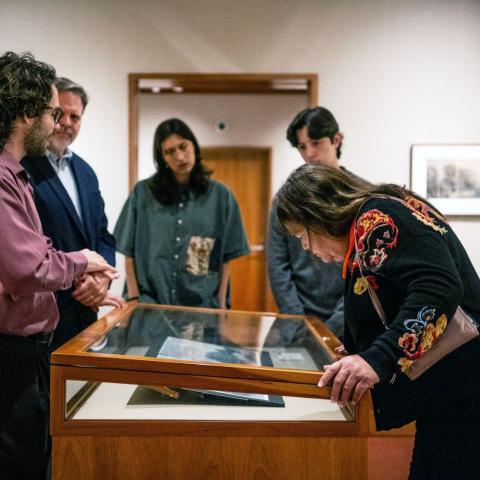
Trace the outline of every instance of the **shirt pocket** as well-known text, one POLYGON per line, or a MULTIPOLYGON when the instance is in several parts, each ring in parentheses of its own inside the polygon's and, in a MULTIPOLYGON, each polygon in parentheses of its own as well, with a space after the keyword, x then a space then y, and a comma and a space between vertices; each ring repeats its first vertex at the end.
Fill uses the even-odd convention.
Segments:
POLYGON ((217 242, 215 238, 200 236, 192 236, 190 239, 187 251, 186 262, 186 271, 193 275, 200 276, 206 276, 212 271, 218 271, 218 266, 216 269, 212 262, 214 260, 216 248, 215 247, 217 242))

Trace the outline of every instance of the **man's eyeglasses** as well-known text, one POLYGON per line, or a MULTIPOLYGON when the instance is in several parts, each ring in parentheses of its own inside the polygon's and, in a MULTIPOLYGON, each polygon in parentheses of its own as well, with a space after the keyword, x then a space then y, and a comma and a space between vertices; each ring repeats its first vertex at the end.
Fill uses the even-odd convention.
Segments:
POLYGON ((55 124, 58 124, 60 120, 64 113, 62 109, 59 107, 54 108, 52 107, 48 107, 46 111, 51 110, 51 114, 53 118, 55 124))

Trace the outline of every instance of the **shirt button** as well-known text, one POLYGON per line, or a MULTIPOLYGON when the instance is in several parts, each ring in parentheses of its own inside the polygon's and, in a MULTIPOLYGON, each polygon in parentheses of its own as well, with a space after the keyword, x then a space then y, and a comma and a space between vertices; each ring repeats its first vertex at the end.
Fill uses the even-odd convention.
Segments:
POLYGON ((177 289, 172 289, 172 294, 175 294, 176 290, 177 289))
POLYGON ((177 272, 173 271, 175 272, 172 273, 173 277, 177 277, 177 272))
POLYGON ((179 257, 179 255, 178 254, 174 254, 174 259, 178 259, 179 257))
POLYGON ((182 219, 178 219, 177 222, 177 224, 181 225, 183 223, 182 219))
POLYGON ((176 237, 176 241, 178 242, 182 239, 180 237, 176 237))
POLYGON ((182 208, 183 208, 184 204, 183 203, 179 203, 179 207, 182 208))

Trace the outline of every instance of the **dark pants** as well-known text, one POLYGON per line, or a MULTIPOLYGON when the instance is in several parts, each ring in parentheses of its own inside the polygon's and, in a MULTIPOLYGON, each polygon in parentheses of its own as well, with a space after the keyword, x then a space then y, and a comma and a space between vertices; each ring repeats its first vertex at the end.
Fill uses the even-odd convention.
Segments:
POLYGON ((6 335, 0 335, 0 480, 44 480, 50 478, 50 465, 51 443, 49 435, 49 360, 48 345, 45 341, 25 340, 6 335))
POLYGON ((417 430, 409 480, 478 480, 480 476, 480 416, 478 412, 478 397, 476 402, 461 403, 458 408, 453 408, 449 411, 444 411, 444 415, 436 418, 428 417, 417 421, 417 430))
POLYGON ((480 480, 480 340, 476 339, 445 358, 445 366, 436 370, 432 369, 431 385, 426 392, 428 401, 417 419, 417 430, 409 480, 480 480))
POLYGON ((51 347, 52 352, 61 346, 69 340, 81 332, 90 325, 97 320, 97 314, 90 308, 74 300, 71 295, 73 289, 56 292, 57 305, 60 313, 60 319, 55 331, 55 333, 51 347))

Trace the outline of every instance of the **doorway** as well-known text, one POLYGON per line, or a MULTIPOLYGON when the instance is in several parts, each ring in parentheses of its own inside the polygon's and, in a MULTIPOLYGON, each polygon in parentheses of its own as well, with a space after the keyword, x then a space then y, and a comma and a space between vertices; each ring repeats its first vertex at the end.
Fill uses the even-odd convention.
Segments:
POLYGON ((253 254, 232 262, 233 308, 243 310, 274 311, 276 306, 267 283, 265 246, 269 204, 272 187, 271 162, 275 167, 275 176, 279 175, 278 161, 279 155, 286 155, 285 150, 290 148, 284 138, 284 129, 294 114, 306 106, 315 106, 317 102, 318 79, 316 74, 180 74, 158 73, 131 73, 129 77, 129 189, 133 188, 139 178, 145 178, 152 173, 138 167, 151 164, 151 140, 155 126, 162 120, 174 116, 186 120, 200 138, 204 160, 215 171, 213 177, 228 185, 239 202, 253 254), (224 105, 230 105, 236 114, 221 138, 217 135, 212 135, 213 121, 230 119, 231 115, 224 105), (272 119, 284 121, 281 137, 269 131, 272 119), (244 172, 259 167, 259 173, 252 180, 240 181, 244 172), (237 122, 239 112, 247 112, 250 117, 237 122), (214 112, 215 117, 204 122, 205 112, 214 112), (256 180, 259 194, 249 194, 256 180), (269 104, 253 118, 252 113, 265 104, 269 104), (254 107, 249 109, 244 100, 247 96, 254 107), (231 145, 258 145, 258 147, 235 147, 231 145), (256 155, 263 157, 254 168, 256 155), (224 146, 206 148, 202 144, 224 146), (247 132, 239 138, 238 131, 247 132), (146 121, 144 114, 145 110, 149 112, 146 121), (269 146, 276 148, 273 154, 269 146), (259 141, 258 131, 263 136, 259 141), (139 164, 139 153, 143 161, 139 164), (250 166, 241 165, 242 161, 250 166))

